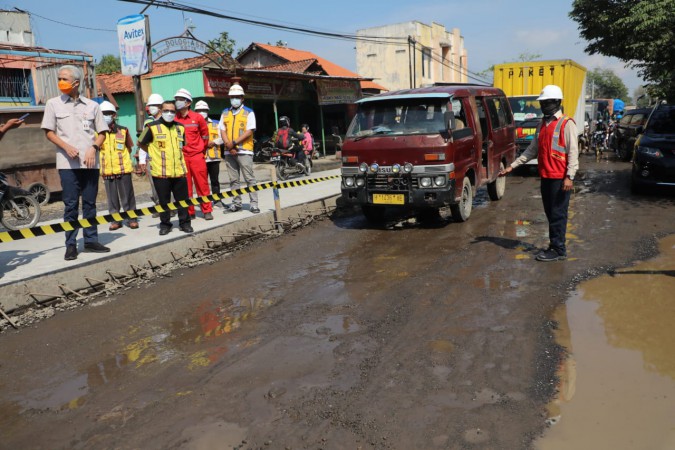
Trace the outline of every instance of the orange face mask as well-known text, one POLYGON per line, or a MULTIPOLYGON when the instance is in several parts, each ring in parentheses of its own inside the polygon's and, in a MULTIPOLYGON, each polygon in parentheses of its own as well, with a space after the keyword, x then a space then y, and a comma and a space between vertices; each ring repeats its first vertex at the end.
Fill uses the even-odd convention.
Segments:
POLYGON ((60 80, 59 82, 58 80, 58 87, 61 92, 67 95, 70 94, 71 91, 73 87, 73 84, 69 82, 64 80, 60 80))

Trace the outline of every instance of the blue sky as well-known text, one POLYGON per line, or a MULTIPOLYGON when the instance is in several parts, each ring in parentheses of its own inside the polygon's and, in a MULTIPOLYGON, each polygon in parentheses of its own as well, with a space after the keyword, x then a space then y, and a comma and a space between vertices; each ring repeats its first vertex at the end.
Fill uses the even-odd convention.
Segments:
MULTIPOLYGON (((468 51, 469 71, 481 72, 493 64, 517 60, 522 53, 540 54, 542 59, 573 59, 590 70, 598 67, 612 69, 625 82, 631 96, 641 82, 635 71, 626 69, 621 61, 597 55, 591 56, 584 53, 585 43, 579 35, 576 23, 568 17, 572 1, 496 0, 389 0, 385 2, 344 0, 335 2, 318 0, 309 1, 251 0, 247 2, 231 2, 208 0, 176 0, 181 3, 233 16, 300 27, 352 34, 358 29, 414 20, 426 23, 436 22, 448 28, 459 28, 468 51)), ((117 19, 127 15, 139 13, 144 6, 115 0, 63 0, 56 2, 45 0, 0 0, 0 8, 11 10, 15 6, 33 13, 32 26, 39 46, 67 50, 82 50, 97 58, 106 53, 118 54, 115 32, 85 30, 55 23, 38 16, 61 22, 92 28, 115 30, 117 19)), ((351 70, 356 70, 354 43, 321 38, 259 27, 198 15, 185 15, 196 27, 194 34, 202 40, 212 39, 222 31, 228 31, 239 47, 246 47, 252 42, 286 41, 289 47, 311 51, 351 70)), ((146 13, 150 16, 152 37, 154 41, 183 32, 184 17, 181 12, 151 7, 146 13)), ((193 55, 186 53, 177 57, 188 57, 193 55)))

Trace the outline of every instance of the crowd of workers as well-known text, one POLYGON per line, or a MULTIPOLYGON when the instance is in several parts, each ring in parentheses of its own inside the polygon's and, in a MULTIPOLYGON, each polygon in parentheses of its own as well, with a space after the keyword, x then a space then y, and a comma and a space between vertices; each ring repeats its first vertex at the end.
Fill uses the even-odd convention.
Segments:
MULTIPOLYGON (((256 118, 253 110, 244 104, 245 92, 241 85, 234 83, 229 90, 230 107, 223 110, 219 121, 209 119, 209 105, 203 100, 196 103, 193 111, 191 92, 180 88, 170 100, 156 93, 149 95, 146 105, 147 119, 137 141, 138 152, 134 153, 134 144, 129 130, 117 123, 117 110, 112 103, 105 101, 100 104, 80 95, 79 90, 83 75, 78 67, 66 65, 58 70, 58 87, 62 94, 47 101, 41 126, 48 140, 56 146, 56 165, 61 181, 64 206, 64 221, 78 220, 81 199, 83 219, 93 219, 96 215, 96 202, 100 175, 106 191, 108 211, 112 214, 137 209, 131 174, 148 176, 153 190, 153 200, 158 204, 187 200, 193 196, 193 185, 199 197, 220 192, 219 169, 224 160, 232 189, 239 189, 244 182, 248 187, 257 184, 253 168, 254 138, 256 118)), ((85 252, 108 253, 111 249, 98 242, 97 226, 83 228, 85 252)), ((194 232, 190 222, 196 218, 194 206, 177 211, 179 229, 186 233, 194 232)), ((75 260, 78 254, 76 230, 66 232, 65 260, 75 260)), ((159 213, 159 235, 166 235, 172 230, 171 212, 159 213)), ((242 198, 238 194, 229 205, 221 204, 227 213, 242 210, 242 198)), ((205 220, 213 220, 213 203, 207 202, 199 205, 205 220)), ((254 190, 249 195, 251 213, 260 213, 257 194, 254 190)), ((311 148, 312 143, 307 126, 298 137, 311 148)), ((112 222, 109 229, 113 231, 123 227, 123 222, 112 222)), ((126 224, 131 229, 139 228, 138 221, 131 219, 126 224)), ((290 122, 285 116, 280 124, 287 129, 290 122)), ((277 144, 284 147, 287 143, 280 137, 277 144)))

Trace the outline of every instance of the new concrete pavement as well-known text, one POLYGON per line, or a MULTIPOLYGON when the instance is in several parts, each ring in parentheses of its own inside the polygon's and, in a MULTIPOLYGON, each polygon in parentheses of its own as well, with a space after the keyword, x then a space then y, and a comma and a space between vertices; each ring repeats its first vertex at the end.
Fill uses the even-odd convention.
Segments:
MULTIPOLYGON (((208 241, 255 229, 270 229, 274 224, 274 206, 273 189, 258 192, 261 214, 250 213, 248 194, 243 195, 243 210, 233 213, 227 212, 222 208, 214 208, 214 220, 206 221, 197 207, 197 218, 191 222, 195 233, 186 234, 179 230, 177 217, 171 218, 174 225, 172 232, 164 236, 159 236, 159 218, 145 216, 140 219, 138 229, 131 229, 126 226, 116 231, 108 231, 108 225, 99 225, 99 242, 111 248, 111 253, 83 253, 82 231, 78 235, 78 258, 73 261, 64 261, 65 246, 63 233, 54 234, 0 244, 0 308, 8 311, 69 292, 89 287, 98 280, 110 280, 111 274, 127 274, 133 272, 133 267, 148 267, 155 264, 164 264, 173 260, 176 254, 187 254, 191 249, 208 247, 208 241)), ((282 213, 282 219, 295 216, 307 209, 333 205, 340 191, 340 177, 304 186, 279 190, 282 213)), ((319 178, 339 174, 339 160, 317 160, 311 176, 297 179, 319 178)), ((270 180, 269 166, 257 166, 256 173, 258 183, 270 180)), ((152 206, 151 202, 137 207, 152 206)), ((99 215, 107 213, 102 210, 99 215)))

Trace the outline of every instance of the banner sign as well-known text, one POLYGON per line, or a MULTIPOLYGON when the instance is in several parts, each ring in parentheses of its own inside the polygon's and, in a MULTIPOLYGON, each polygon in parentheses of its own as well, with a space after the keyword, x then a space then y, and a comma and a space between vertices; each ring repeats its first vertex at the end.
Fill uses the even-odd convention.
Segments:
POLYGON ((188 37, 175 37, 161 40, 152 46, 153 61, 163 56, 171 53, 184 51, 196 53, 204 55, 210 51, 207 47, 206 44, 198 40, 188 37))
POLYGON ((147 73, 151 70, 148 54, 148 49, 150 40, 149 31, 149 24, 146 16, 138 14, 124 17, 118 20, 117 25, 118 40, 119 46, 122 74, 130 76, 141 75, 147 73))
MULTIPOLYGON (((241 80, 240 83, 244 90, 247 98, 258 99, 298 100, 302 100, 306 99, 305 90, 300 80, 282 80, 256 79, 254 80, 241 80)), ((203 71, 204 91, 207 96, 218 97, 227 97, 233 78, 208 71, 203 71)))
POLYGON ((320 79, 316 81, 319 103, 321 105, 344 104, 350 104, 355 102, 361 98, 360 82, 355 80, 326 80, 320 79))

